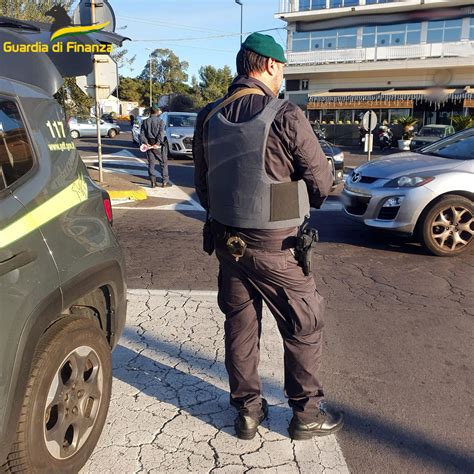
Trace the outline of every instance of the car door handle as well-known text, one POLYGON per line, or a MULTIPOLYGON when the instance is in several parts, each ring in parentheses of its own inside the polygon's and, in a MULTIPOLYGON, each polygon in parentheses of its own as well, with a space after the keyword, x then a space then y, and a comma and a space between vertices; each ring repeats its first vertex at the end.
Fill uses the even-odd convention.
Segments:
POLYGON ((23 267, 32 262, 36 260, 37 256, 37 253, 31 250, 27 250, 19 253, 8 259, 0 262, 0 276, 4 275, 16 269, 23 267))

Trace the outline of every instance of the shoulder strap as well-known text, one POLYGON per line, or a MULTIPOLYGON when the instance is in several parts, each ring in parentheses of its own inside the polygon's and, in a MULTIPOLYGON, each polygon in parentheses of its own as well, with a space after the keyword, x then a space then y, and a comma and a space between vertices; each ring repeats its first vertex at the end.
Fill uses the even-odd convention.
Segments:
POLYGON ((239 90, 223 101, 211 110, 212 111, 208 114, 203 123, 203 126, 217 113, 223 108, 238 99, 244 96, 254 94, 263 96, 267 95, 260 89, 254 88, 245 88, 239 90))

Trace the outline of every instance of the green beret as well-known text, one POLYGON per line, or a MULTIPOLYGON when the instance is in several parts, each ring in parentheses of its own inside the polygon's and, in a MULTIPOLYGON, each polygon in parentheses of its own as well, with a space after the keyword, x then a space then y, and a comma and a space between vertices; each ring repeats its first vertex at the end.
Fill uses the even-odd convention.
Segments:
POLYGON ((243 48, 250 50, 264 57, 271 58, 279 62, 283 63, 287 62, 282 46, 276 42, 272 36, 259 33, 253 33, 247 37, 245 41, 242 45, 243 48))

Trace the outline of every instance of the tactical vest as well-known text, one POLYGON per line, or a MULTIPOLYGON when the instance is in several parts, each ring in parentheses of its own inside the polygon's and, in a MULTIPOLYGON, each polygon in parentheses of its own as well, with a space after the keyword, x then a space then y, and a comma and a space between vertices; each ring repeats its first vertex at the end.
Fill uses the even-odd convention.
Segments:
POLYGON ((283 182, 274 181, 267 176, 265 165, 266 145, 271 126, 279 110, 285 105, 286 101, 273 98, 260 113, 247 122, 235 123, 227 121, 221 113, 215 113, 209 120, 207 146, 208 168, 208 184, 210 203, 210 210, 212 217, 222 224, 232 227, 252 229, 278 229, 298 226, 303 223, 305 216, 309 215, 310 207, 307 188, 304 180, 283 182))

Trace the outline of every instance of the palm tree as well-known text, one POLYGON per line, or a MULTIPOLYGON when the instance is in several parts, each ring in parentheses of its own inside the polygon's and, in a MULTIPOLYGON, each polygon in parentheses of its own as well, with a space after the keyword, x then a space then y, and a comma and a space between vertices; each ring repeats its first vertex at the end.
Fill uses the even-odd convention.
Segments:
POLYGON ((418 124, 418 119, 415 118, 411 116, 401 116, 395 120, 395 123, 402 126, 404 130, 404 131, 402 136, 403 140, 410 140, 414 135, 414 125, 418 124))
POLYGON ((452 118, 453 125, 456 131, 459 131, 464 130, 470 128, 474 126, 474 116, 465 115, 454 115, 452 118))

